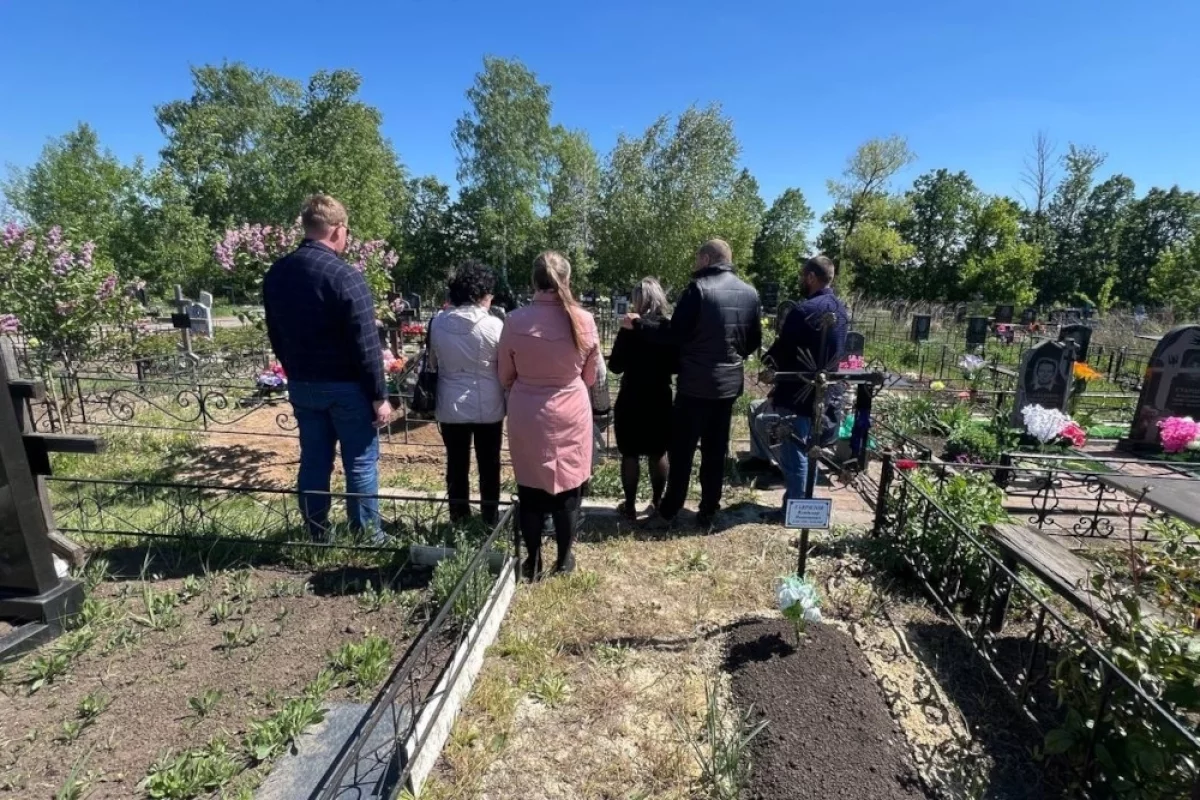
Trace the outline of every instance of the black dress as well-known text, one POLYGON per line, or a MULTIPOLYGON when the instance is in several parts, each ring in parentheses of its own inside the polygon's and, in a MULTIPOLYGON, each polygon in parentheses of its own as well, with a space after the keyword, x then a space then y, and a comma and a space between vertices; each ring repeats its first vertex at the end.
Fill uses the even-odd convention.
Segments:
POLYGON ((672 406, 671 378, 677 367, 677 355, 674 347, 650 340, 639 331, 620 329, 607 365, 611 372, 622 375, 621 385, 614 407, 614 424, 618 451, 625 457, 647 456, 658 459, 669 449, 672 406))

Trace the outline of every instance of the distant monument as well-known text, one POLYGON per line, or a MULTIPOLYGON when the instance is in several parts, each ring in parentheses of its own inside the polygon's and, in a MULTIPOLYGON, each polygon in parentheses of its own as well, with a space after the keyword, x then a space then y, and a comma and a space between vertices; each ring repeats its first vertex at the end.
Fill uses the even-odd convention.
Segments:
POLYGON ((987 317, 976 316, 967 319, 966 342, 967 346, 981 346, 986 344, 989 327, 989 322, 987 317))
POLYGON ((931 325, 931 316, 927 314, 922 315, 914 315, 911 325, 910 340, 914 342, 920 342, 929 340, 931 325))
POLYGON ((865 345, 865 336, 861 332, 855 331, 848 331, 846 336, 845 345, 845 355, 856 355, 860 356, 864 355, 865 345))
POLYGON ((1160 443, 1157 422, 1172 416, 1188 416, 1200 419, 1200 325, 1185 325, 1172 330, 1159 341, 1149 363, 1136 409, 1129 437, 1119 442, 1122 449, 1141 449, 1158 447, 1160 443))
POLYGON ((1092 332, 1092 328, 1081 323, 1072 323, 1061 327, 1059 332, 1058 341, 1074 340, 1077 349, 1076 360, 1082 362, 1086 362, 1088 354, 1092 332))

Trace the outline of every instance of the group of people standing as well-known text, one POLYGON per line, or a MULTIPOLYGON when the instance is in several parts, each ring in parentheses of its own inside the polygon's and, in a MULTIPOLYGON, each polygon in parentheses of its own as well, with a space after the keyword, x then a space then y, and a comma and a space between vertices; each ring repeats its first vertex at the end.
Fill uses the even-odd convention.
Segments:
MULTIPOLYGON (((548 517, 557 541, 556 573, 574 569, 572 550, 582 499, 594 465, 592 388, 604 380, 605 363, 594 317, 571 295, 571 263, 560 253, 549 251, 538 256, 532 267, 533 302, 502 319, 490 312, 496 281, 492 269, 473 259, 458 265, 448 283, 449 304, 428 325, 428 369, 437 375, 436 416, 446 450, 446 481, 452 519, 470 516, 469 474, 472 448, 478 472, 483 519, 494 524, 500 504, 501 454, 505 421, 519 504, 519 523, 529 556, 522 569, 530 580, 542 573, 541 544, 548 517)), ((642 458, 647 458, 652 497, 647 526, 660 529, 672 526, 686 499, 696 452, 699 445, 701 497, 697 525, 709 529, 721 500, 734 403, 744 390, 744 361, 763 344, 758 293, 735 274, 729 244, 713 239, 698 249, 693 276, 672 311, 660 283, 648 277, 637 285, 606 365, 623 379, 613 411, 624 498, 619 511, 634 521, 642 458)), ((273 264, 264 281, 264 302, 269 340, 289 377, 289 393, 298 423, 301 453, 298 483, 303 515, 314 537, 327 536, 330 480, 337 443, 341 448, 350 526, 382 540, 378 525, 378 426, 387 425, 394 411, 388 403, 371 295, 362 276, 338 257, 346 245, 348 219, 344 208, 333 198, 317 194, 306 201, 301 216, 306 238, 297 250, 273 264)))

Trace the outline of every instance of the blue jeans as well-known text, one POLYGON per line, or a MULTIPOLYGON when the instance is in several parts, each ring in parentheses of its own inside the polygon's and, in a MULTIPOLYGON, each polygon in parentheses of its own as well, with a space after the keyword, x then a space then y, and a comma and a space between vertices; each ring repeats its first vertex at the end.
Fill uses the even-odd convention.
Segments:
POLYGON ((796 417, 791 422, 791 431, 799 440, 790 436, 785 436, 779 446, 779 465, 784 475, 786 489, 782 502, 782 507, 785 513, 789 499, 807 499, 807 483, 810 467, 815 472, 817 468, 816 462, 810 465, 808 450, 811 445, 811 437, 812 419, 807 417, 796 417))
POLYGON ((340 445, 347 495, 371 495, 363 498, 347 497, 347 513, 349 524, 354 531, 375 532, 378 527, 378 473, 379 443, 372 403, 360 384, 349 382, 291 382, 288 387, 289 397, 298 424, 301 454, 298 481, 301 512, 313 540, 328 540, 328 519, 331 500, 329 495, 336 445, 340 445))

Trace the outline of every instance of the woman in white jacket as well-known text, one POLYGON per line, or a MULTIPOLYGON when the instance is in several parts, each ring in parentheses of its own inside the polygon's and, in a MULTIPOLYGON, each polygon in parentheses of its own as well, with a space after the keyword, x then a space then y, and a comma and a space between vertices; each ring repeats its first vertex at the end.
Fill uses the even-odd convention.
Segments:
POLYGON ((437 373, 437 418, 447 454, 446 478, 451 520, 459 521, 470 517, 469 464, 473 441, 479 475, 482 515, 487 524, 492 525, 497 521, 501 482, 501 462, 502 430, 505 407, 504 393, 497 372, 497 348, 503 326, 502 320, 489 313, 495 285, 494 270, 477 260, 468 260, 459 265, 449 282, 449 299, 452 307, 439 313, 431 322, 429 328, 430 367, 437 373))

